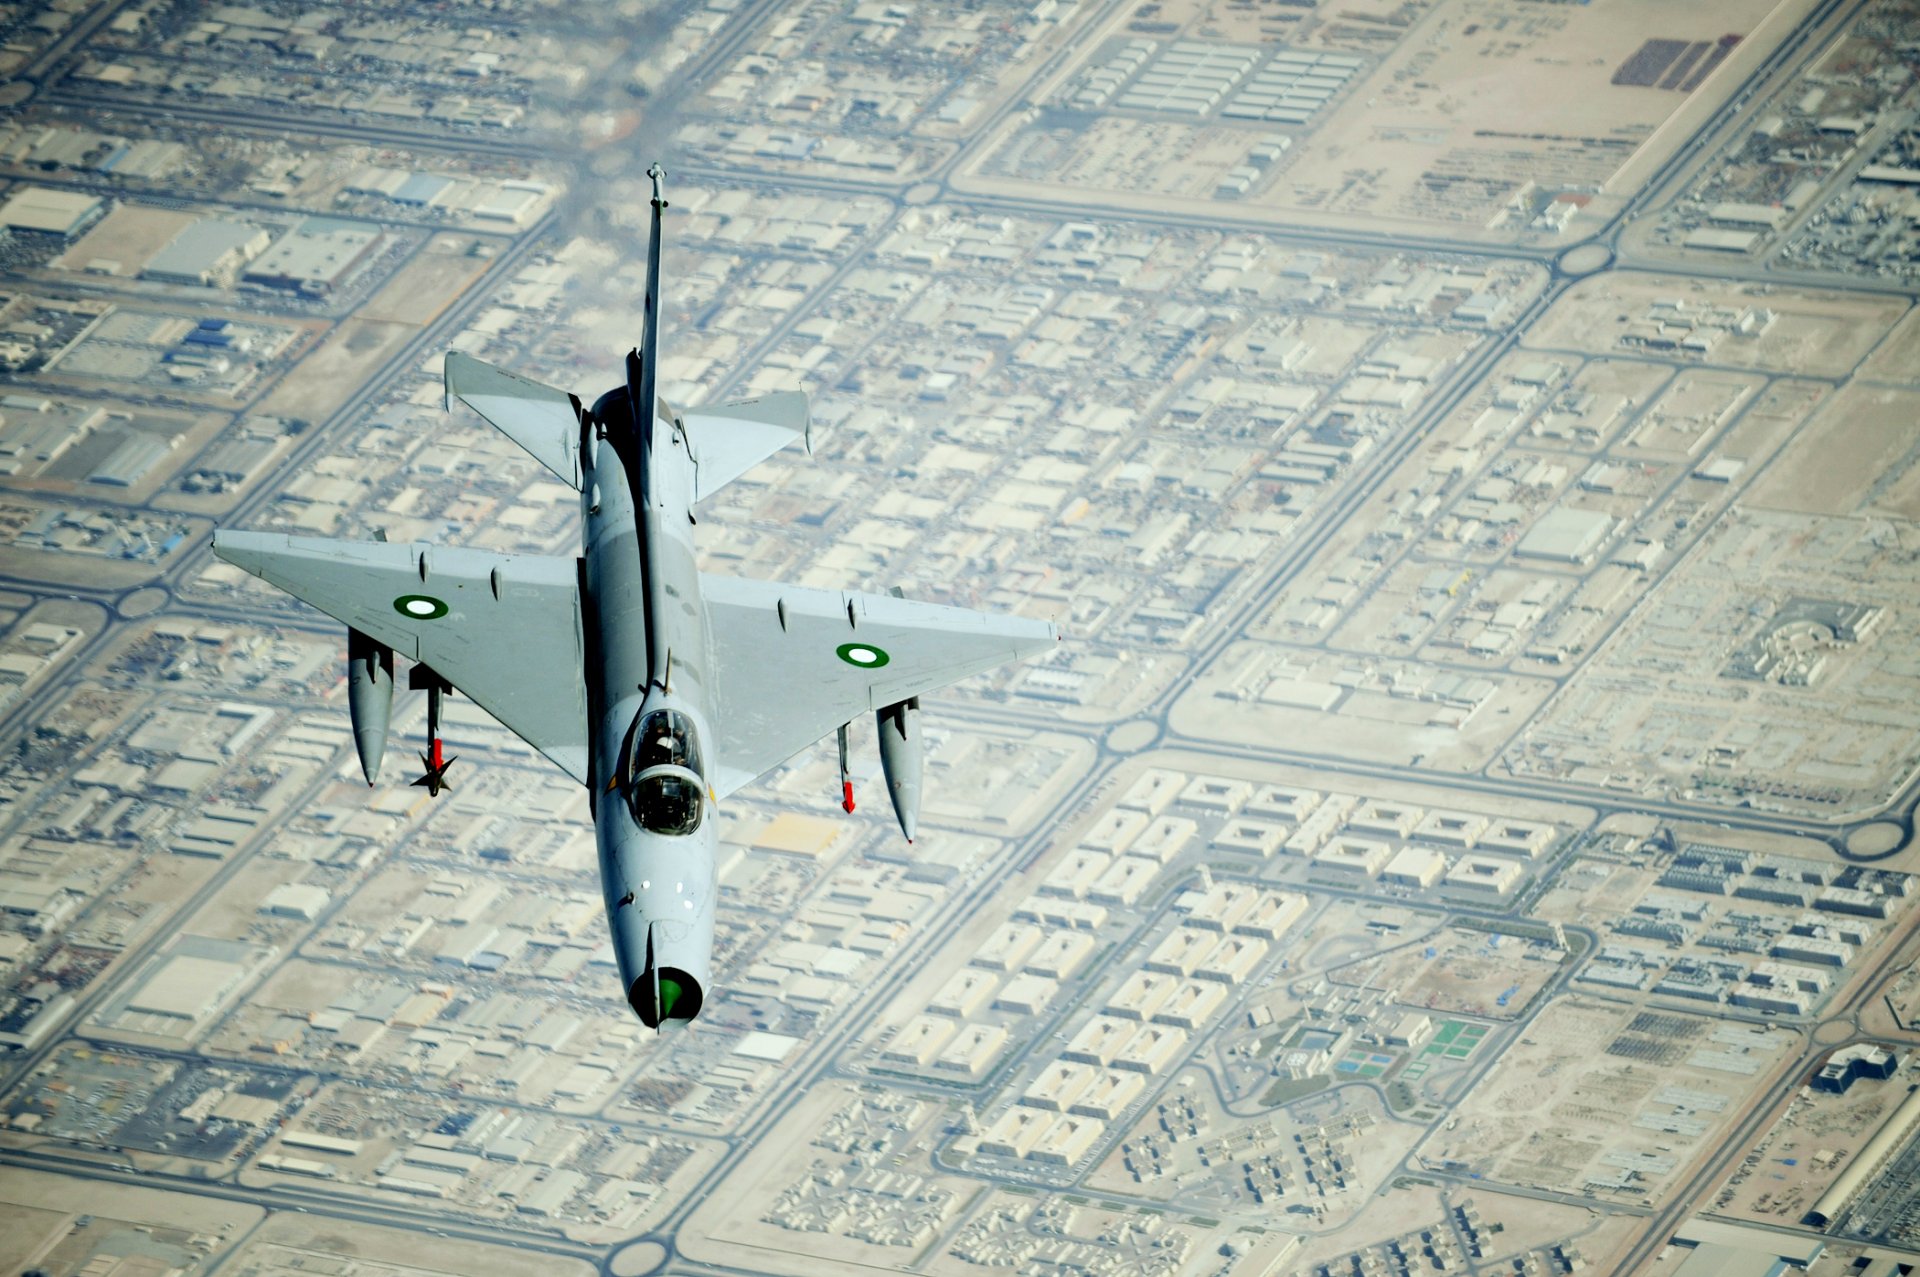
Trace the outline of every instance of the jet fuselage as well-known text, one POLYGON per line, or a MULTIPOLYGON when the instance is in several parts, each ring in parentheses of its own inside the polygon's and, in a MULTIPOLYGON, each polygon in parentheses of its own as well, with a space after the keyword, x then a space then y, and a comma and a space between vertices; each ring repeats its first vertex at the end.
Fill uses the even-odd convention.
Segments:
POLYGON ((630 412, 639 385, 629 383, 597 401, 583 424, 583 622, 589 654, 590 785, 605 900, 616 961, 629 1004, 648 1027, 697 1015, 710 982, 716 891, 717 838, 703 742, 711 738, 706 678, 709 644, 692 536, 693 474, 691 458, 675 423, 654 412, 630 412))

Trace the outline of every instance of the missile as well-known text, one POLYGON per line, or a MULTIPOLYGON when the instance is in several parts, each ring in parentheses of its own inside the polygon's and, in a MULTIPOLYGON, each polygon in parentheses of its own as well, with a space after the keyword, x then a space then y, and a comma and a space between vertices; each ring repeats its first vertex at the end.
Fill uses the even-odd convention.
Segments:
POLYGON ((393 687, 393 651, 357 630, 348 628, 348 670, 350 718, 360 763, 369 786, 374 785, 382 762, 390 722, 393 687))
POLYGON ((889 792, 899 823, 908 842, 913 842, 916 831, 923 767, 923 756, 920 723, 920 707, 917 697, 878 710, 877 721, 881 761, 889 792))

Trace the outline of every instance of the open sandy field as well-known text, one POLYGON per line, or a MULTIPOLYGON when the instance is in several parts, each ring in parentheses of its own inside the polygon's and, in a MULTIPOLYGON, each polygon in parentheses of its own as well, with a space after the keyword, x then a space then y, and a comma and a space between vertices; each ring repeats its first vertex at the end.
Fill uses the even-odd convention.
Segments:
POLYGON ((1526 336, 1525 347, 1595 354, 1620 354, 1628 351, 1621 339, 1632 326, 1642 323, 1657 302, 1678 301, 1694 313, 1713 307, 1771 310, 1774 320, 1756 337, 1729 335, 1719 340, 1705 357, 1677 355, 1676 362, 1768 370, 1789 368, 1806 377, 1842 378, 1851 374, 1865 355, 1881 342, 1906 309, 1905 300, 1779 289, 1621 271, 1594 277, 1571 288, 1526 336))
POLYGON ((1743 499, 1746 505, 1810 514, 1846 516, 1870 509, 1908 519, 1920 518, 1920 468, 1915 468, 1917 438, 1914 423, 1920 416, 1920 391, 1853 383, 1840 391, 1810 423, 1803 428, 1743 499))
POLYGON ((179 233, 198 219, 190 213, 125 204, 115 208, 51 263, 56 269, 128 277, 137 276, 143 267, 179 233))
POLYGON ((1303 122, 1268 123, 1207 112, 1197 118, 1133 110, 1016 115, 965 159, 958 186, 1042 198, 1060 184, 1113 194, 1115 204, 1221 210, 1214 187, 1266 137, 1284 135, 1292 148, 1250 191, 1225 205, 1239 215, 1291 224, 1461 236, 1492 242, 1551 242, 1562 232, 1532 228, 1534 216, 1562 192, 1587 207, 1564 233, 1571 238, 1619 208, 1812 7, 1812 0, 1736 0, 1712 6, 1678 6, 1659 0, 1620 0, 1604 5, 1511 5, 1502 0, 1446 0, 1398 5, 1336 0, 1299 10, 1192 0, 1155 6, 1152 24, 1108 28, 1086 43, 1083 58, 1034 92, 1034 100, 1064 108, 1125 39, 1153 36, 1358 57, 1358 73, 1303 122))
POLYGON ((13 1273, 36 1267, 59 1273, 78 1272, 97 1256, 147 1253, 175 1259, 183 1271, 204 1256, 225 1252, 229 1236, 243 1235, 266 1215, 256 1207, 193 1195, 120 1185, 81 1177, 10 1168, 0 1179, 0 1268, 13 1273))
POLYGON ((1794 1035, 1773 1028, 1726 1023, 1665 1011, 1655 1013, 1572 994, 1553 1000, 1459 1105, 1453 1118, 1423 1144, 1420 1156, 1429 1164, 1457 1167, 1494 1181, 1569 1193, 1607 1192, 1606 1186, 1631 1177, 1633 1200, 1655 1204, 1696 1153, 1713 1148, 1719 1132, 1797 1042, 1794 1035))

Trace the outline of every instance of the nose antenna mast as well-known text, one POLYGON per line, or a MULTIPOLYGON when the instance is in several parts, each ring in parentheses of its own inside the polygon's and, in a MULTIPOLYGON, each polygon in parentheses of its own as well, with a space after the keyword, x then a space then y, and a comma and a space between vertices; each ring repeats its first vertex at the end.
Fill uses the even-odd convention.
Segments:
POLYGON ((630 408, 634 427, 644 446, 650 441, 652 420, 656 410, 657 388, 660 269, 663 211, 669 205, 664 195, 665 170, 656 162, 646 171, 652 182, 651 212, 648 253, 648 270, 644 296, 643 327, 640 346, 628 354, 626 364, 630 408))

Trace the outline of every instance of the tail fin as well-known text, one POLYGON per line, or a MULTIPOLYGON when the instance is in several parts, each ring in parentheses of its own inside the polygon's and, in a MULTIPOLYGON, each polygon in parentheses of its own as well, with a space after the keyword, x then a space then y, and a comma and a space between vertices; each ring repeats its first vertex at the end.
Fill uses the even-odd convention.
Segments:
POLYGON ((779 392, 748 400, 684 411, 679 420, 695 465, 695 501, 703 500, 794 439, 805 439, 810 453, 808 396, 801 392, 779 392))
POLYGON ((581 405, 575 396, 498 368, 455 350, 445 356, 443 375, 446 396, 462 400, 574 489, 583 486, 579 455, 581 405))

